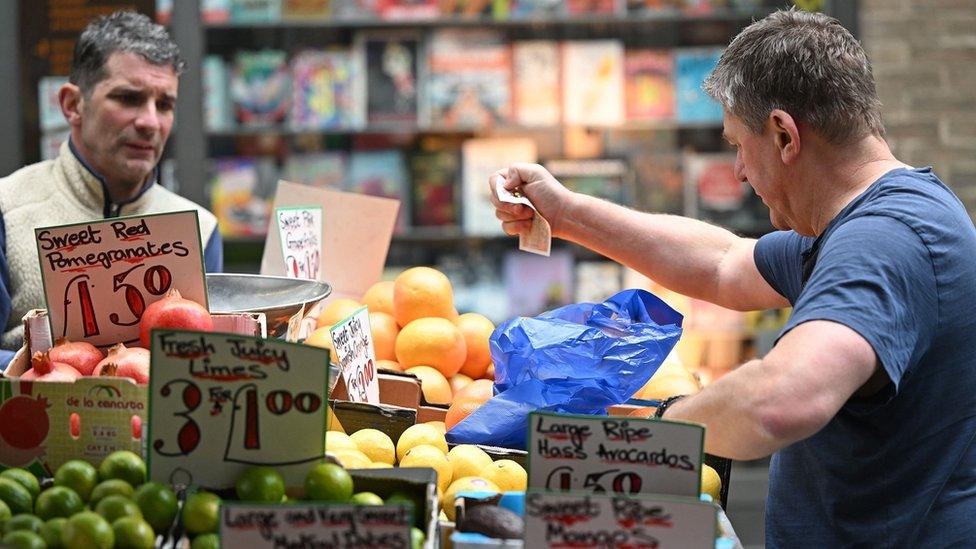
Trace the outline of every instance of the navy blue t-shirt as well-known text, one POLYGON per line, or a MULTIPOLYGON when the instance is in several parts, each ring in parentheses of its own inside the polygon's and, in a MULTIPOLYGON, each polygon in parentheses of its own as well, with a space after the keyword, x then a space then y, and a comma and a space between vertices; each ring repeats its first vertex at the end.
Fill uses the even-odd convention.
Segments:
POLYGON ((837 215, 817 240, 788 231, 774 232, 759 239, 754 256, 762 276, 795 307, 783 333, 806 321, 827 320, 848 326, 869 341, 892 384, 870 398, 852 397, 821 431, 776 453, 772 459, 766 513, 766 542, 769 547, 914 546, 976 546, 976 350, 976 230, 963 204, 929 169, 898 169, 885 174, 837 215))

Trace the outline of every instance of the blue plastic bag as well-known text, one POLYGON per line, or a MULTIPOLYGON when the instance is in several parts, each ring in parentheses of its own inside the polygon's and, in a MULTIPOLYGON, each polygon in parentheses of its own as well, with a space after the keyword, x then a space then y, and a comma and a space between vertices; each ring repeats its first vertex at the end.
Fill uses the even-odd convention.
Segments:
POLYGON ((446 435, 450 443, 481 444, 521 449, 527 446, 528 413, 539 410, 579 414, 605 415, 607 407, 625 402, 647 382, 670 352, 680 337, 682 316, 653 294, 643 290, 625 290, 598 304, 586 303, 569 305, 531 318, 521 317, 502 323, 490 337, 490 349, 495 368, 495 396, 453 427, 446 435))

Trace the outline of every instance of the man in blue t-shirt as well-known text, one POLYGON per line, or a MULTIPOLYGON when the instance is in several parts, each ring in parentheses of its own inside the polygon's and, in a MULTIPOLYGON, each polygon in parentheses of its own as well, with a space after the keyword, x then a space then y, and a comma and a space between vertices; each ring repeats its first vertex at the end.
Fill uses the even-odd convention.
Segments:
MULTIPOLYGON (((767 356, 748 362, 691 397, 664 401, 662 415, 706 424, 706 451, 740 460, 771 456, 766 543, 772 547, 907 546, 970 546, 976 542, 976 352, 976 230, 963 205, 929 168, 915 169, 895 159, 886 142, 870 63, 858 42, 834 18, 797 11, 779 11, 749 26, 732 41, 704 89, 724 106, 724 136, 737 150, 735 174, 762 198, 778 231, 754 241, 688 218, 641 213, 569 191, 540 166, 517 164, 492 176, 490 183, 521 190, 550 223, 554 235, 587 246, 640 271, 672 290, 738 310, 793 306, 793 315, 767 356)), ((493 196, 496 213, 508 235, 530 231, 532 213, 527 207, 501 203, 493 196)))

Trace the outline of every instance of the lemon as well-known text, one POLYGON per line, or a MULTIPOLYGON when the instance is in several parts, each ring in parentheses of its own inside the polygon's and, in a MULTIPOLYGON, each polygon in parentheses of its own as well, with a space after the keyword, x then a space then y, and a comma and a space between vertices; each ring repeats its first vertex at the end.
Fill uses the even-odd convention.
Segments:
POLYGON ((356 447, 372 461, 377 462, 386 463, 391 465, 395 463, 395 447, 390 437, 381 431, 374 429, 363 429, 355 432, 349 437, 356 447))
POLYGON ((455 520, 455 500, 457 492, 468 491, 476 491, 499 492, 501 491, 497 485, 490 480, 477 476, 469 476, 460 478, 451 483, 449 487, 445 490, 444 495, 441 501, 442 509, 450 521, 455 520))
POLYGON ((327 452, 334 456, 344 468, 350 469, 361 468, 369 468, 372 462, 367 456, 358 450, 354 449, 342 449, 338 450, 331 450, 327 452))
POLYGON ((481 449, 476 446, 468 444, 462 444, 455 447, 448 452, 447 457, 453 466, 453 475, 452 482, 462 477, 483 475, 492 468, 493 461, 490 456, 481 449))
POLYGON ((453 466, 444 453, 437 447, 426 444, 420 444, 410 449, 403 457, 400 461, 400 467, 428 467, 432 468, 436 471, 438 480, 437 483, 438 487, 443 490, 451 483, 453 476, 453 466))
POLYGON ((715 502, 720 501, 720 497, 722 486, 720 477, 717 471, 707 464, 702 464, 701 483, 701 493, 709 494, 715 502))
POLYGON ((373 461, 367 468, 379 469, 388 468, 393 468, 393 465, 388 463, 381 462, 377 462, 373 461))
POLYGON ((415 424, 404 431, 401 435, 396 446, 396 453, 398 461, 402 460, 405 454, 412 448, 419 445, 430 445, 440 449, 442 453, 446 455, 448 450, 444 432, 438 430, 437 427, 427 424, 415 424))
POLYGON ((345 430, 336 416, 330 405, 326 410, 327 418, 327 431, 333 431, 345 434, 345 430))
POLYGON ((444 421, 429 421, 431 422, 426 422, 427 425, 430 425, 436 428, 442 433, 446 433, 446 426, 444 421))
POLYGON ((527 472, 520 464, 512 460, 505 459, 493 462, 491 478, 502 491, 525 491, 527 487, 527 472))
POLYGON ((327 431, 325 435, 325 448, 327 452, 331 452, 345 449, 352 450, 358 450, 358 447, 347 434, 334 431, 327 431))

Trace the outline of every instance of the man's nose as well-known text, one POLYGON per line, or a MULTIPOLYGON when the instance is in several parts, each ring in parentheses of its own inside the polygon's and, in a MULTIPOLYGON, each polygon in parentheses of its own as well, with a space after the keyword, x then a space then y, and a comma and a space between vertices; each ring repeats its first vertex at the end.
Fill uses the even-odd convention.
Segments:
POLYGON ((743 182, 747 182, 747 178, 744 169, 744 164, 741 159, 741 155, 737 152, 736 159, 734 165, 734 176, 738 181, 743 182))
POLYGON ((161 127, 160 114, 153 101, 148 101, 140 107, 135 120, 135 125, 138 131, 149 133, 157 133, 161 127))

